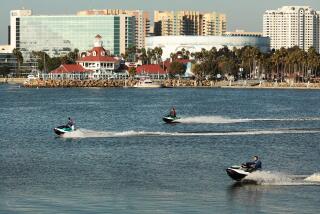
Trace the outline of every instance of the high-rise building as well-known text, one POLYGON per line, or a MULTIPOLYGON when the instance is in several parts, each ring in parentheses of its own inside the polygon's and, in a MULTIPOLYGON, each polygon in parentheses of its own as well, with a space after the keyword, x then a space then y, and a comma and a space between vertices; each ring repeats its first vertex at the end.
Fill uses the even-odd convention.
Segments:
POLYGON ((106 49, 110 50, 111 54, 118 55, 125 52, 127 48, 135 44, 135 21, 133 17, 125 14, 105 16, 97 15, 86 16, 72 15, 32 15, 31 10, 15 10, 11 12, 11 45, 14 47, 19 49, 24 55, 28 55, 33 51, 43 51, 47 53, 51 56, 58 56, 63 55, 78 48, 81 51, 86 51, 91 48, 92 38, 99 33, 104 39, 106 49))
POLYGON ((220 36, 226 33, 226 15, 213 12, 214 13, 206 13, 203 15, 202 22, 202 34, 200 35, 205 35, 220 36))
POLYGON ((155 36, 160 36, 179 35, 183 35, 183 30, 182 28, 183 22, 180 12, 173 11, 167 12, 169 11, 155 11, 154 14, 154 32, 155 36))
POLYGON ((319 22, 318 26, 319 26, 318 30, 318 34, 319 48, 319 54, 320 52, 320 11, 317 11, 317 13, 319 16, 319 20, 318 24, 319 22))
POLYGON ((319 14, 315 10, 308 6, 285 6, 276 10, 268 10, 264 13, 263 20, 263 35, 271 38, 271 49, 279 49, 282 47, 288 48, 290 47, 297 46, 304 50, 308 50, 311 46, 319 50, 319 14))
POLYGON ((139 10, 129 10, 109 9, 105 9, 103 10, 86 10, 80 11, 76 14, 79 15, 83 16, 94 15, 119 15, 123 14, 127 15, 132 16, 135 18, 135 44, 137 48, 143 48, 145 45, 145 37, 149 36, 150 28, 150 20, 149 13, 145 11, 139 10))
POLYGON ((226 18, 225 14, 215 13, 216 12, 208 13, 202 13, 198 11, 154 11, 154 35, 159 36, 182 35, 223 35, 226 31, 226 18))

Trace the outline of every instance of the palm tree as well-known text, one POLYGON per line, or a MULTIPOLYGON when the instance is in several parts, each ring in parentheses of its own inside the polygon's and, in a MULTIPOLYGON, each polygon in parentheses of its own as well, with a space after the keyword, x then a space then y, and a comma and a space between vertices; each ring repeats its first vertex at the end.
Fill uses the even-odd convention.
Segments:
POLYGON ((135 76, 136 74, 136 68, 134 67, 130 67, 128 71, 131 78, 135 76))
POLYGON ((154 49, 150 49, 150 47, 147 51, 148 64, 152 64, 155 59, 155 54, 154 49))
POLYGON ((148 63, 148 59, 147 52, 145 48, 143 48, 139 51, 141 51, 139 58, 142 62, 142 64, 147 64, 148 63))
POLYGON ((16 57, 18 65, 17 72, 20 73, 21 64, 22 64, 24 60, 23 57, 23 56, 20 50, 15 48, 14 50, 13 48, 13 52, 12 52, 15 57, 16 57))
POLYGON ((155 46, 154 51, 156 62, 158 65, 161 61, 161 59, 163 52, 163 51, 161 47, 156 47, 155 46))
POLYGON ((318 68, 320 59, 320 55, 319 55, 314 47, 310 47, 308 50, 307 54, 307 58, 308 70, 310 70, 312 75, 313 74, 315 78, 317 74, 316 72, 318 68))

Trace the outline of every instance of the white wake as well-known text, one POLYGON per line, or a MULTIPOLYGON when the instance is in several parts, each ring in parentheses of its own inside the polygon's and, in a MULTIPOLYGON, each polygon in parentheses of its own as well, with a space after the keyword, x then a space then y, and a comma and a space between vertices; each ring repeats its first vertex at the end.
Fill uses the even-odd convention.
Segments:
POLYGON ((222 124, 241 123, 245 122, 262 121, 319 121, 320 119, 320 118, 314 117, 316 118, 308 118, 310 117, 302 118, 231 118, 220 116, 199 116, 189 117, 185 117, 181 116, 183 117, 177 121, 181 123, 192 124, 192 123, 197 124, 222 124))
POLYGON ((320 172, 317 173, 315 173, 311 175, 306 178, 305 177, 305 181, 315 182, 319 182, 320 185, 320 172))
POLYGON ((268 130, 252 130, 240 131, 218 132, 160 132, 140 131, 136 131, 132 130, 119 132, 113 131, 100 131, 84 129, 80 128, 72 132, 66 133, 61 136, 67 138, 106 138, 125 137, 148 136, 232 136, 255 135, 262 135, 285 134, 295 134, 316 133, 320 133, 320 130, 300 130, 292 129, 284 130, 280 129, 268 130))
POLYGON ((254 181, 256 184, 261 185, 277 185, 281 186, 281 185, 285 186, 296 185, 320 185, 320 174, 318 173, 309 176, 303 175, 292 175, 280 172, 261 171, 257 171, 250 174, 243 180, 244 182, 249 181, 254 181))
POLYGON ((188 123, 209 124, 220 124, 237 123, 248 122, 251 120, 249 119, 234 119, 226 117, 218 116, 197 116, 195 117, 182 117, 181 119, 177 120, 182 123, 188 123))

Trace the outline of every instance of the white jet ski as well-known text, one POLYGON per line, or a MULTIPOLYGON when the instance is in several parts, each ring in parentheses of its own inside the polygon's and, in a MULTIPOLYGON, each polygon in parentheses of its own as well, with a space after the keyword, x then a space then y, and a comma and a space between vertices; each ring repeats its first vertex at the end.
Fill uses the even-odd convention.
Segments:
POLYGON ((64 125, 60 126, 59 126, 55 128, 54 127, 54 132, 58 135, 62 135, 66 133, 71 132, 75 130, 74 128, 64 125))
POLYGON ((232 166, 226 169, 227 174, 234 180, 236 181, 240 181, 246 177, 246 176, 255 171, 255 169, 244 166, 246 165, 242 165, 240 166, 232 166))
POLYGON ((180 119, 182 118, 178 117, 174 117, 169 115, 167 116, 166 116, 162 118, 164 122, 169 123, 180 123, 179 120, 180 119))

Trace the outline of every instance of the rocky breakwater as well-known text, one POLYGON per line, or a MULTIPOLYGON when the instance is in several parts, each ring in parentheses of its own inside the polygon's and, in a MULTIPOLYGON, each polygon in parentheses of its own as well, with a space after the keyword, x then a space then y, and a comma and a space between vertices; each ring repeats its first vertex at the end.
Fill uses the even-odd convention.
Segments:
MULTIPOLYGON (((165 80, 160 80, 160 83, 165 87, 206 87, 241 88, 277 88, 308 89, 320 89, 320 83, 305 83, 269 82, 263 81, 253 84, 249 82, 243 81, 238 81, 232 82, 228 81, 198 80, 176 79, 167 79, 165 80)), ((83 87, 122 87, 126 86, 129 87, 133 87, 139 80, 29 80, 24 83, 24 86, 30 88, 60 88, 83 87)), ((159 82, 156 79, 155 82, 159 82)))
POLYGON ((224 86, 228 84, 229 83, 225 81, 221 81, 203 80, 198 80, 180 79, 166 79, 165 81, 164 79, 163 85, 166 87, 219 87, 224 86))
POLYGON ((121 87, 128 86, 130 87, 135 85, 137 81, 135 80, 32 80, 24 83, 24 86, 28 88, 61 88, 82 87, 121 87))
MULTIPOLYGON (((122 87, 126 86, 129 87, 133 87, 139 80, 31 80, 25 82, 23 86, 30 88, 58 88, 81 87, 122 87)), ((197 80, 175 79, 159 80, 159 82, 165 87, 217 87, 228 84, 224 82, 217 82, 206 80, 201 81, 197 80)), ((153 81, 158 83, 158 80, 153 81)))

